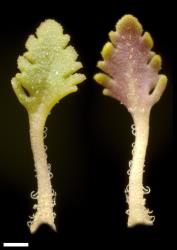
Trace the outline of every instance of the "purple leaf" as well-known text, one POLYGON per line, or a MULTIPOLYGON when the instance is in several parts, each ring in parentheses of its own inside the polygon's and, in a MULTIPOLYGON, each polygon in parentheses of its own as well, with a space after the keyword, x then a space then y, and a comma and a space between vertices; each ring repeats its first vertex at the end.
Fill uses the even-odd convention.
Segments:
POLYGON ((111 42, 106 43, 101 53, 104 60, 98 62, 98 66, 104 73, 99 73, 94 76, 94 79, 106 88, 103 91, 104 94, 115 98, 125 105, 133 118, 134 124, 132 127, 132 132, 135 137, 135 141, 132 152, 133 158, 130 162, 128 174, 129 176, 129 183, 125 191, 128 208, 127 212, 128 216, 128 226, 131 227, 138 224, 153 225, 155 217, 151 214, 153 213, 146 206, 146 200, 144 196, 150 190, 143 187, 143 179, 144 165, 149 132, 149 119, 151 107, 159 100, 166 86, 167 78, 165 75, 159 75, 158 73, 161 68, 161 57, 150 50, 153 48, 153 41, 149 33, 145 32, 143 35, 143 30, 141 25, 136 18, 131 15, 124 15, 116 25, 116 32, 111 31, 109 35, 111 42))
POLYGON ((166 75, 159 75, 158 73, 161 68, 161 57, 150 50, 153 46, 153 41, 149 33, 145 32, 142 36, 143 31, 142 26, 134 16, 130 15, 124 15, 116 25, 116 32, 111 31, 109 35, 111 42, 106 43, 101 53, 104 60, 98 62, 97 66, 107 74, 100 73, 96 74, 94 78, 96 81, 105 87, 103 93, 115 98, 125 105, 131 113, 140 110, 145 109, 157 102, 165 88, 167 80, 166 75))

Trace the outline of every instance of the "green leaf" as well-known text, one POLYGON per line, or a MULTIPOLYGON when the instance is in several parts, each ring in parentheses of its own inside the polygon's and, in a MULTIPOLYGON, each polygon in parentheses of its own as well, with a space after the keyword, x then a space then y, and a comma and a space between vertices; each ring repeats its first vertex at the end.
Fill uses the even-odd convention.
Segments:
POLYGON ((27 52, 18 58, 18 67, 20 71, 12 80, 12 86, 21 104, 24 105, 29 112, 36 110, 41 104, 46 106, 47 112, 49 112, 54 105, 65 96, 73 92, 77 91, 77 84, 78 84, 85 80, 85 76, 75 72, 82 68, 82 64, 76 61, 78 56, 78 55, 74 48, 68 44, 70 39, 69 35, 63 33, 63 29, 61 25, 55 21, 50 19, 43 22, 38 28, 35 35, 30 35, 26 43, 27 52))

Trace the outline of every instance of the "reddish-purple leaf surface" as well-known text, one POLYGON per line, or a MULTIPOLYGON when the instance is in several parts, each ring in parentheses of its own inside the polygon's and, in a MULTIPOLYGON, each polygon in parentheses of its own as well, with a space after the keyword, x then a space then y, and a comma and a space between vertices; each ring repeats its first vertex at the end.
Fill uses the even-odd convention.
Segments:
POLYGON ((130 111, 135 110, 137 108, 145 108, 157 101, 157 97, 154 99, 152 90, 160 83, 160 91, 158 97, 162 93, 166 85, 167 78, 163 75, 159 75, 158 72, 161 67, 161 60, 160 56, 151 51, 153 45, 153 41, 149 33, 145 32, 142 36, 143 30, 141 25, 136 18, 130 15, 126 15, 117 23, 115 32, 110 32, 109 35, 111 42, 106 43, 102 51, 103 61, 98 61, 98 67, 108 75, 100 73, 96 74, 94 79, 105 87, 104 94, 109 95, 115 98, 125 105, 130 111))
POLYGON ((135 17, 131 15, 124 15, 116 25, 116 32, 111 31, 109 35, 111 42, 106 43, 101 53, 104 60, 98 62, 98 67, 105 73, 99 73, 94 76, 95 80, 104 87, 103 93, 115 98, 124 104, 133 117, 134 123, 132 132, 135 136, 135 143, 132 150, 133 158, 129 163, 129 168, 128 172, 129 178, 129 183, 125 191, 128 208, 127 212, 128 216, 128 226, 132 227, 138 224, 154 225, 153 224, 155 217, 151 214, 152 212, 146 206, 146 200, 143 196, 151 191, 149 187, 143 188, 143 179, 144 165, 149 132, 149 117, 151 108, 160 98, 166 86, 167 78, 165 75, 159 75, 158 73, 161 68, 161 57, 150 50, 153 48, 153 41, 148 31, 143 34, 143 30, 141 25, 135 17))

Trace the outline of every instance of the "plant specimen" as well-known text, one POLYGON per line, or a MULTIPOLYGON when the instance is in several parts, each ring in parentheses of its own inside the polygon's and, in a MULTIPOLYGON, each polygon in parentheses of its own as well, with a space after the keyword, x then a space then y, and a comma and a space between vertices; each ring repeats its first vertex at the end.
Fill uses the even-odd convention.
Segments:
POLYGON ((132 131, 135 136, 135 143, 133 143, 133 158, 129 163, 130 168, 128 172, 129 176, 129 183, 125 191, 128 205, 129 207, 127 211, 128 217, 128 226, 131 227, 137 224, 141 224, 152 225, 155 218, 145 206, 146 199, 145 201, 144 195, 150 192, 149 187, 143 187, 143 177, 145 157, 148 140, 149 128, 149 119, 151 108, 160 98, 165 89, 167 82, 167 77, 164 75, 159 75, 158 73, 161 68, 161 57, 150 50, 153 48, 153 40, 148 32, 143 33, 142 27, 138 20, 133 15, 125 15, 120 19, 116 25, 116 31, 110 31, 109 36, 111 41, 105 44, 101 53, 104 60, 98 62, 97 66, 105 73, 99 73, 94 76, 94 78, 97 82, 105 87, 103 94, 110 96, 120 101, 128 110, 133 118, 134 124, 132 127, 132 131))
POLYGON ((70 36, 66 34, 63 34, 63 29, 61 25, 55 21, 50 19, 43 22, 38 28, 35 35, 30 35, 26 43, 26 47, 27 51, 23 55, 18 57, 18 67, 20 71, 12 80, 12 86, 14 91, 17 96, 20 103, 26 108, 29 117, 30 135, 32 150, 34 158, 35 168, 37 179, 38 189, 36 193, 34 191, 30 194, 32 198, 37 199, 37 203, 33 208, 37 211, 30 218, 28 225, 30 228, 31 233, 34 233, 42 223, 46 223, 56 230, 54 221, 55 217, 53 210, 55 203, 56 194, 51 185, 51 165, 47 163, 46 147, 44 144, 44 138, 46 134, 45 122, 50 112, 54 105, 67 95, 78 90, 76 84, 78 84, 85 80, 85 75, 78 73, 74 73, 82 67, 82 63, 76 61, 78 56, 74 48, 68 44, 70 40, 70 36))

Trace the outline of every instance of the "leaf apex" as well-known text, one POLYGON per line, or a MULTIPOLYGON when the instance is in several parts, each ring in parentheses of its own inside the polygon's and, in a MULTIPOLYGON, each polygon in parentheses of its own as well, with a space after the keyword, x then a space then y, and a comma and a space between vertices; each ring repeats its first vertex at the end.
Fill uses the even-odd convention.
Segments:
POLYGON ((52 27, 50 26, 56 27, 60 29, 60 31, 63 31, 63 29, 62 25, 55 20, 53 19, 47 19, 42 22, 41 23, 37 29, 37 32, 40 32, 41 29, 45 29, 49 26, 52 27))
POLYGON ((130 31, 133 27, 140 35, 143 31, 143 30, 142 26, 138 20, 137 18, 130 14, 126 14, 128 15, 124 15, 117 23, 116 26, 116 30, 119 32, 123 31, 125 29, 130 29, 130 31))

